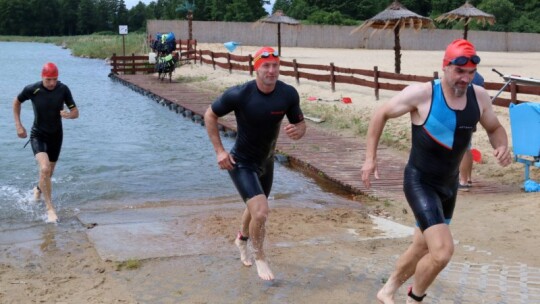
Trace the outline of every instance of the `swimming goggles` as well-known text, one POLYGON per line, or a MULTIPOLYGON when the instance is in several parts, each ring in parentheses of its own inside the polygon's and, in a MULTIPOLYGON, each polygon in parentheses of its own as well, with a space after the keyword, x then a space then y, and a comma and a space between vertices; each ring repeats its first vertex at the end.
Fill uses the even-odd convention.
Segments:
POLYGON ((461 66, 466 65, 470 60, 474 65, 479 64, 481 60, 479 56, 475 55, 474 55, 470 57, 462 56, 457 57, 450 61, 449 64, 458 65, 456 66, 461 66))
POLYGON ((254 59, 254 61, 256 61, 262 58, 270 58, 268 57, 272 56, 276 58, 279 58, 279 52, 277 51, 275 51, 272 53, 266 51, 264 52, 263 52, 254 59))

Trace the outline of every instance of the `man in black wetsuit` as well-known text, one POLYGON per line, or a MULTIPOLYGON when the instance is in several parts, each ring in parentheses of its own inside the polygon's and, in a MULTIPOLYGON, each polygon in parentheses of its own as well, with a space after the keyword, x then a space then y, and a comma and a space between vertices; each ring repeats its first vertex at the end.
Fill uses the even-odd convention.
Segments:
POLYGON ((256 73, 256 79, 229 89, 210 106, 206 112, 204 118, 208 134, 217 156, 217 161, 220 169, 227 170, 240 195, 246 204, 246 208, 243 213, 241 227, 235 242, 240 251, 241 259, 244 265, 251 267, 252 263, 247 245, 248 237, 252 240, 254 251, 254 257, 259 277, 264 280, 273 280, 274 276, 267 263, 263 248, 265 233, 265 223, 269 213, 268 198, 272 186, 274 165, 274 153, 277 140, 280 131, 282 119, 287 116, 289 122, 283 129, 291 139, 298 140, 305 134, 306 126, 299 104, 299 95, 295 88, 278 80, 280 66, 278 53, 270 47, 263 47, 255 53, 253 62, 256 73), (229 153, 223 148, 218 129, 218 118, 234 111, 236 118, 238 131, 235 144, 229 153))
POLYGON ((31 100, 34 111, 34 122, 32 127, 29 141, 38 164, 39 168, 39 183, 34 189, 34 198, 39 201, 42 193, 47 209, 47 222, 56 223, 58 218, 52 202, 52 196, 51 179, 55 166, 60 154, 63 139, 62 118, 69 119, 74 119, 78 117, 79 113, 69 88, 58 80, 58 67, 53 63, 47 63, 43 66, 42 73, 42 80, 33 84, 26 86, 18 96, 14 99, 13 106, 13 110, 17 134, 21 138, 27 138, 27 132, 22 123, 20 118, 21 108, 21 104, 27 100, 31 100), (69 111, 63 109, 65 103, 69 111))
POLYGON ((414 281, 408 292, 407 303, 418 303, 422 301, 428 288, 450 260, 454 250, 454 245, 449 225, 454 210, 459 182, 459 165, 463 155, 467 149, 475 126, 479 122, 486 131, 493 149, 493 155, 501 166, 507 166, 512 160, 508 145, 506 132, 493 111, 490 98, 485 88, 470 84, 476 72, 476 67, 480 60, 473 45, 466 40, 460 39, 454 41, 447 47, 443 61, 443 78, 427 83, 410 85, 382 106, 374 113, 368 129, 367 138, 366 158, 362 168, 362 179, 365 186, 370 188, 370 177, 373 173, 378 179, 376 152, 379 140, 387 120, 409 113, 412 124, 412 146, 409 159, 404 172, 404 192, 417 222, 412 243, 397 261, 396 268, 377 295, 378 302, 386 304, 394 303, 394 295, 401 285, 414 275, 414 281))

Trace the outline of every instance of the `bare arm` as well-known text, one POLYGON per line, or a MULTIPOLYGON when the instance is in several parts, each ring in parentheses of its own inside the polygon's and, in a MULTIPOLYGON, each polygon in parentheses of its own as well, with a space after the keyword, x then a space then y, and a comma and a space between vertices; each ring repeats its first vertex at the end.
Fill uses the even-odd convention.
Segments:
POLYGON ((214 148, 217 157, 217 161, 220 169, 224 169, 229 170, 233 169, 233 165, 235 162, 231 155, 224 149, 219 133, 218 124, 218 117, 212 110, 210 106, 205 113, 204 120, 208 135, 211 142, 214 148))
POLYGON ((485 89, 475 86, 475 91, 481 112, 480 123, 486 131, 490 142, 494 150, 493 154, 496 158, 499 164, 504 167, 510 164, 512 160, 511 154, 508 145, 508 140, 506 131, 499 121, 494 111, 489 95, 485 89))
POLYGON ((284 129, 286 133, 290 138, 294 140, 298 140, 302 138, 305 134, 306 130, 306 125, 305 120, 302 121, 296 124, 289 124, 284 127, 284 129))
POLYGON ((367 188, 371 187, 370 178, 371 174, 374 174, 375 178, 379 178, 378 174, 376 154, 379 141, 387 120, 401 116, 405 114, 418 111, 419 105, 424 102, 431 92, 427 84, 409 86, 385 103, 373 114, 367 131, 366 152, 365 161, 362 168, 362 181, 367 188))
POLYGON ((20 117, 21 109, 21 102, 17 99, 19 98, 15 98, 13 102, 13 111, 15 124, 16 130, 18 137, 22 138, 26 138, 27 134, 26 130, 22 124, 20 117))
POLYGON ((68 111, 64 110, 60 111, 60 114, 63 118, 68 119, 75 119, 79 117, 79 112, 77 107, 73 107, 68 111))

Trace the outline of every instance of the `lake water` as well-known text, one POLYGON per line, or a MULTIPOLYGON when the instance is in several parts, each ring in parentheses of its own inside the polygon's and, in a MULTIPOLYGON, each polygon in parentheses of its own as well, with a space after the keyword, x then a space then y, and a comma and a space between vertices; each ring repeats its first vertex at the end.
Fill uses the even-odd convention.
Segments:
MULTIPOLYGON (((0 164, 0 219, 4 222, 23 222, 43 221, 45 217, 44 206, 33 202, 31 189, 37 184, 38 170, 30 147, 22 148, 28 139, 17 138, 12 111, 13 100, 26 85, 40 80, 41 68, 46 61, 56 62, 60 71, 59 79, 70 87, 81 116, 75 120, 63 120, 64 130, 64 141, 61 154, 53 178, 53 200, 60 218, 74 214, 84 209, 133 206, 147 202, 212 198, 236 198, 241 201, 226 172, 220 171, 217 167, 214 153, 204 128, 148 98, 109 78, 110 67, 102 60, 78 58, 70 55, 70 51, 51 44, 31 43, 0 42, 0 88, 0 127, 1 131, 0 142, 1 151, 0 164)), ((281 165, 277 165, 272 195, 296 196, 300 199, 331 199, 332 195, 320 189, 314 181, 281 165)), ((31 102, 27 101, 22 106, 22 118, 25 128, 30 131, 34 117, 31 102)), ((222 138, 227 148, 234 142, 229 138, 222 138)))

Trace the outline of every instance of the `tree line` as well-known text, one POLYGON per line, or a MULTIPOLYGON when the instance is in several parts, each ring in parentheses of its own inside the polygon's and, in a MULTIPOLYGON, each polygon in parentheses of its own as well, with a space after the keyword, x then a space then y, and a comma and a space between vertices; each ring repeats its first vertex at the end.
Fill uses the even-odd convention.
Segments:
MULTIPOLYGON (((145 31, 146 20, 156 19, 161 20, 186 19, 190 12, 193 20, 206 21, 220 21, 253 22, 267 15, 263 5, 269 4, 269 0, 158 0, 145 4, 141 2, 128 10, 123 0, 0 0, 0 34, 5 35, 40 36, 82 35, 96 33, 118 33, 118 25, 128 25, 129 31, 145 31)), ((281 10, 286 15, 307 24, 358 25, 385 9, 393 0, 276 0, 271 11, 281 10)), ((468 0, 472 5, 496 17, 496 23, 492 25, 484 25, 472 22, 468 28, 476 30, 540 33, 540 0, 468 0)), ((435 18, 464 4, 466 0, 401 0, 400 2, 410 10, 423 16, 435 18)), ((462 23, 435 23, 440 28, 462 28, 462 23)))

